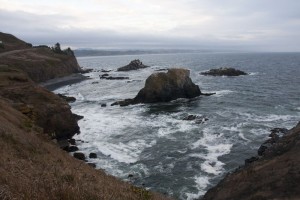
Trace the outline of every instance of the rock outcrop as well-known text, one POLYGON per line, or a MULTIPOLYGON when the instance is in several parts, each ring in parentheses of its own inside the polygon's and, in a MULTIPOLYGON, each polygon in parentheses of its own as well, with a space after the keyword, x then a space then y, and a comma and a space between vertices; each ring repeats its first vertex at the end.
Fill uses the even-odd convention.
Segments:
POLYGON ((5 52, 0 53, 0 96, 11 102, 14 107, 31 119, 27 124, 30 128, 34 124, 42 128, 41 132, 45 133, 56 139, 71 138, 74 134, 79 133, 79 128, 77 124, 77 117, 73 115, 67 102, 61 98, 36 84, 42 81, 46 81, 53 78, 65 76, 73 73, 80 72, 81 70, 74 55, 70 55, 63 53, 59 54, 52 51, 51 48, 44 46, 37 47, 35 48, 21 40, 9 34, 0 33, 0 40, 5 46, 5 52))
POLYGON ((118 67, 117 71, 129 71, 134 70, 141 69, 149 67, 149 66, 144 65, 140 60, 137 59, 132 61, 127 65, 119 68, 118 67))
POLYGON ((83 70, 79 66, 75 56, 62 53, 56 53, 50 48, 46 46, 43 46, 36 48, 29 46, 23 41, 13 36, 9 36, 9 34, 5 34, 0 32, 0 41, 2 41, 2 44, 6 45, 5 48, 6 52, 0 53, 0 64, 5 65, 12 67, 17 68, 23 71, 28 75, 31 80, 38 83, 46 81, 51 79, 65 76, 69 75, 73 73, 79 73, 83 70))
POLYGON ((203 198, 203 200, 237 200, 241 199, 245 200, 256 199, 266 200, 271 199, 300 199, 300 139, 300 121, 298 125, 290 130, 281 137, 277 136, 275 131, 272 132, 268 141, 264 143, 264 149, 259 152, 260 156, 253 157, 247 160, 246 165, 237 170, 233 173, 228 175, 216 186, 208 191, 203 198))
POLYGON ((146 80, 144 88, 142 88, 134 99, 124 99, 126 100, 116 102, 111 105, 115 105, 126 106, 132 104, 145 103, 168 102, 180 98, 193 98, 198 96, 202 94, 198 85, 195 85, 190 78, 190 74, 189 70, 185 69, 175 68, 171 68, 173 69, 169 69, 167 73, 162 72, 151 74, 146 80))
POLYGON ((247 73, 240 70, 239 70, 232 68, 221 68, 217 69, 212 69, 208 71, 199 73, 202 75, 219 76, 234 76, 247 75, 247 73))
POLYGON ((26 73, 22 72, 20 69, 7 66, 0 66, 0 96, 12 102, 13 106, 29 117, 31 120, 30 124, 35 124, 42 128, 43 128, 43 132, 54 137, 58 139, 65 138, 69 138, 75 134, 79 132, 79 128, 77 124, 77 119, 75 115, 73 115, 67 102, 63 99, 49 91, 37 85, 28 77, 26 73))
POLYGON ((180 98, 193 98, 199 96, 201 93, 199 86, 195 85, 190 78, 190 74, 189 70, 185 69, 180 69, 172 68, 174 69, 169 69, 167 73, 155 73, 149 76, 146 81, 144 88, 140 90, 136 97, 133 99, 137 102, 146 103, 162 102, 166 102, 180 98))

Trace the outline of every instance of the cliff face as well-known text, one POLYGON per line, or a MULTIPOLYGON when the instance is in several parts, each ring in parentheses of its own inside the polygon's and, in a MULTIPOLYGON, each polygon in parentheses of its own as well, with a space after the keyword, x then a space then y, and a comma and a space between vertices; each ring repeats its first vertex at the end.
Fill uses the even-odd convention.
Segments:
POLYGON ((35 47, 26 46, 26 43, 10 35, 10 37, 5 34, 0 32, 0 40, 4 46, 5 52, 0 53, 0 64, 20 69, 26 73, 35 82, 43 82, 53 78, 62 77, 73 73, 77 73, 81 71, 76 59, 73 55, 69 55, 58 53, 53 52, 50 48, 46 47, 35 47), (7 45, 12 47, 10 48, 6 47, 7 45))
POLYGON ((0 96, 6 99, 11 102, 12 106, 19 110, 26 115, 31 120, 30 124, 35 124, 42 128, 44 132, 58 139, 63 138, 68 138, 79 132, 79 128, 75 116, 71 112, 70 107, 67 102, 56 95, 41 87, 34 84, 34 82, 28 77, 26 73, 17 68, 13 68, 5 65, 0 65, 0 96))
POLYGON ((300 142, 300 121, 297 126, 290 130, 281 138, 265 151, 262 156, 255 161, 228 175, 216 186, 208 191, 203 198, 203 200, 239 200, 241 199, 246 200, 259 199, 264 200, 275 199, 300 199, 300 142))
POLYGON ((73 55, 69 55, 61 53, 54 53, 49 47, 42 47, 34 48, 23 41, 9 34, 0 33, 0 39, 1 43, 4 47, 5 52, 0 53, 0 96, 11 102, 12 105, 30 118, 31 123, 43 128, 43 132, 58 139, 63 138, 68 138, 79 132, 79 128, 77 124, 76 117, 71 113, 70 106, 63 99, 43 88, 36 85, 36 83, 49 80, 53 78, 65 76, 77 72, 81 71, 76 59, 73 55))
POLYGON ((159 195, 120 181, 100 170, 96 170, 83 162, 75 159, 61 149, 49 139, 54 138, 58 139, 69 138, 80 131, 75 117, 71 112, 70 107, 65 100, 41 87, 35 83, 81 71, 74 56, 56 53, 45 47, 35 48, 21 46, 23 42, 7 34, 4 45, 13 44, 10 49, 5 47, 5 52, 0 53, 0 177, 0 199, 40 199, 63 200, 72 199, 76 200, 87 199, 165 199, 159 195))
POLYGON ((41 47, 39 48, 33 48, 21 50, 17 50, 4 53, 0 55, 0 64, 7 65, 11 67, 18 68, 27 73, 30 78, 35 82, 43 82, 53 78, 62 77, 73 73, 77 73, 81 71, 76 59, 74 56, 54 53, 50 48, 41 47))
POLYGON ((124 199, 166 199, 159 195, 131 185, 108 175, 103 170, 96 170, 83 162, 75 159, 65 152, 61 150, 43 134, 41 134, 41 130, 38 126, 31 122, 31 119, 20 111, 14 108, 11 101, 4 99, 0 95, 0 109, 1 113, 0 118, 0 145, 1 149, 0 154, 0 199, 33 199, 54 200, 115 199, 123 200, 124 199))

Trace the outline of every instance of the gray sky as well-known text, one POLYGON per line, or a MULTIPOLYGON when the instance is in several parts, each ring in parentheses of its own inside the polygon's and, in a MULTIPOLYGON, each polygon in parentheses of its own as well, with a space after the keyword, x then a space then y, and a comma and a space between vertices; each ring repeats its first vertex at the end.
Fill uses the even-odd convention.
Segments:
POLYGON ((136 48, 140 49, 157 48, 215 49, 234 49, 264 51, 300 51, 300 0, 150 0, 46 0, 0 0, 0 31, 11 33, 24 40, 36 44, 52 44, 59 41, 63 46, 70 46, 74 48, 87 47, 106 49, 107 48, 136 48))

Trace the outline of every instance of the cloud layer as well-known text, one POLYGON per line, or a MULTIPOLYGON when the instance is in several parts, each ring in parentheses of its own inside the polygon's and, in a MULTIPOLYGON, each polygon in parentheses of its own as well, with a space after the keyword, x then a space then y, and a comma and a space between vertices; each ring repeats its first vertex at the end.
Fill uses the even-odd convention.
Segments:
POLYGON ((265 51, 300 51, 300 1, 294 0, 228 0, 224 1, 218 0, 166 0, 162 1, 154 0, 150 1, 140 0, 80 0, 60 1, 56 0, 48 1, 42 0, 38 1, 30 0, 0 0, 0 31, 12 33, 21 38, 35 44, 52 44, 58 40, 66 45, 77 47, 114 48, 207 48, 216 49, 220 48, 265 51))

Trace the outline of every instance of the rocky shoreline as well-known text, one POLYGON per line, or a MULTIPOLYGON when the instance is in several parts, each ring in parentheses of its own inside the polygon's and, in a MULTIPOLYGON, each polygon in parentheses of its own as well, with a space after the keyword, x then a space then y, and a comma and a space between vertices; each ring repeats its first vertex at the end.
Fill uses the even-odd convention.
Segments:
MULTIPOLYGON (((55 78, 46 87, 52 88, 83 80, 81 75, 71 75, 82 71, 73 55, 53 52, 50 48, 43 46, 35 48, 9 34, 0 33, 0 39, 3 43, 3 52, 0 52, 0 108, 1 112, 0 119, 0 144, 1 148, 0 155, 0 199, 44 199, 48 200, 57 199, 150 199, 169 199, 161 195, 133 186, 107 174, 101 170, 94 170, 95 165, 91 163, 83 164, 82 160, 86 157, 79 153, 75 154, 79 161, 60 149, 58 145, 63 146, 67 143, 67 149, 76 151, 75 142, 71 139, 73 135, 80 132, 77 122, 81 117, 72 113, 67 100, 75 100, 62 96, 58 96, 37 84, 55 78), (69 75, 69 77, 59 78, 69 75)), ((96 157, 92 153, 89 157, 96 157)))
POLYGON ((41 86, 51 91, 52 91, 60 87, 67 85, 78 83, 80 82, 88 79, 89 78, 85 76, 80 73, 75 73, 77 74, 73 74, 66 76, 58 78, 55 78, 38 84, 41 86))
MULTIPOLYGON (((16 48, 10 45, 6 52, 0 54, 0 106, 1 110, 0 145, 2 149, 0 153, 0 199, 123 199, 168 199, 163 196, 128 184, 106 174, 102 171, 93 169, 96 165, 92 163, 83 164, 87 156, 78 151, 73 135, 80 132, 77 122, 81 117, 72 113, 67 101, 74 101, 73 98, 57 95, 44 88, 52 89, 87 79, 81 74, 72 74, 82 72, 74 56, 68 55, 56 54, 46 47, 32 48, 22 41, 14 37, 16 48), (75 159, 59 149, 57 146, 68 152, 74 152, 75 159), (42 64, 37 67, 37 63, 42 64), (22 54, 22 58, 18 57, 22 54)), ((229 174, 216 186, 210 189, 203 198, 215 200, 222 199, 300 199, 300 159, 299 155, 300 147, 300 121, 295 127, 288 131, 284 129, 273 129, 268 140, 261 145, 257 155, 246 160, 244 166, 229 174)), ((198 86, 191 81, 188 70, 182 69, 169 69, 167 73, 158 73, 150 76, 146 81, 145 87, 139 92, 135 98, 117 102, 116 105, 128 105, 138 103, 149 103, 170 101, 177 98, 192 98, 202 95, 212 95, 210 94, 202 94, 198 86)), ((203 123, 209 119, 194 115, 190 115, 182 120, 195 120, 195 123, 203 123)), ((88 158, 97 158, 96 154, 91 151, 88 158)), ((0 33, 0 38, 6 38, 10 35, 0 33)), ((143 64, 136 61, 137 65, 143 64)))
POLYGON ((300 180, 300 158, 299 154, 300 148, 300 121, 295 127, 287 131, 286 129, 272 129, 268 140, 264 142, 258 150, 258 155, 248 159, 245 161, 245 165, 239 168, 233 173, 229 174, 216 186, 208 190, 202 200, 235 200, 243 199, 247 200, 254 199, 300 199, 300 188, 299 184, 300 180), (278 135, 280 132, 282 136, 278 135))

